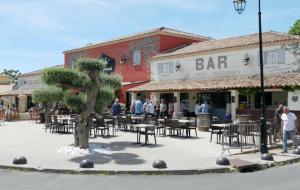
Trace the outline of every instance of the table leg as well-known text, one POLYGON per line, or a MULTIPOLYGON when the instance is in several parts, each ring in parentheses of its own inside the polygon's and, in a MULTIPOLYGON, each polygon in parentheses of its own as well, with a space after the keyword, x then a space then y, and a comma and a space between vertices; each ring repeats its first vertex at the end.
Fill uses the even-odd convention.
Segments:
POLYGON ((140 144, 139 134, 140 134, 139 128, 136 128, 137 140, 137 142, 135 143, 132 144, 140 144))

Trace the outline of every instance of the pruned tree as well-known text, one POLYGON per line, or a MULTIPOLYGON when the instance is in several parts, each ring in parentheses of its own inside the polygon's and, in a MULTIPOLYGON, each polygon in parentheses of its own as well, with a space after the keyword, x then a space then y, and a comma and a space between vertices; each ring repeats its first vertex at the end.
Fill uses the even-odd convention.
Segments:
POLYGON ((78 58, 75 64, 77 66, 73 69, 69 68, 50 68, 44 70, 42 78, 44 82, 50 86, 53 86, 62 90, 64 94, 63 101, 69 108, 80 110, 80 116, 77 128, 75 129, 74 136, 74 144, 80 148, 85 149, 89 147, 88 141, 89 137, 88 121, 92 115, 98 116, 98 114, 114 99, 114 91, 121 87, 121 77, 117 75, 109 75, 103 72, 107 63, 105 59, 83 58, 78 58))
POLYGON ((50 123, 52 114, 56 111, 60 102, 63 102, 64 94, 63 90, 61 88, 51 87, 50 88, 38 89, 33 91, 32 98, 33 102, 36 103, 42 103, 45 109, 46 125, 50 123), (51 109, 52 107, 52 111, 51 109))
POLYGON ((0 73, 1 74, 8 75, 9 77, 10 82, 12 83, 16 83, 18 80, 18 76, 19 76, 22 74, 18 71, 20 70, 16 70, 10 69, 11 70, 4 69, 3 72, 0 73))

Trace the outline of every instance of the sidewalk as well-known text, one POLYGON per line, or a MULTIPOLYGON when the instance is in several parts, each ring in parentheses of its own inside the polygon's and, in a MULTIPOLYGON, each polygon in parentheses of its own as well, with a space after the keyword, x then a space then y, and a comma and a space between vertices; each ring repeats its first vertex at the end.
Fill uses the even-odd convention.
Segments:
MULTIPOLYGON (((198 138, 183 138, 157 137, 157 145, 153 144, 148 146, 143 146, 135 144, 136 140, 136 134, 127 132, 117 132, 117 136, 108 138, 98 137, 90 140, 91 148, 94 149, 94 153, 88 154, 84 153, 80 154, 76 151, 72 151, 69 146, 73 143, 73 134, 54 134, 44 131, 44 125, 35 123, 31 121, 20 121, 18 122, 5 122, 5 125, 0 126, 0 164, 1 168, 16 167, 28 168, 32 170, 55 172, 76 173, 76 172, 87 173, 148 173, 160 171, 162 172, 186 174, 214 172, 229 172, 232 168, 229 166, 220 166, 216 164, 216 159, 221 156, 222 149, 221 145, 215 143, 216 138, 210 144, 210 133, 204 132, 198 132, 198 138), (159 170, 152 168, 152 162, 158 159, 163 159, 167 164, 168 168, 163 170, 159 170), (83 169, 79 168, 79 163, 84 159, 89 159, 95 162, 95 167, 92 169, 83 169), (20 155, 27 157, 28 164, 24 165, 13 165, 11 160, 20 155)), ((274 163, 260 160, 260 153, 240 154, 240 149, 230 150, 235 155, 227 157, 230 159, 240 159, 259 164, 274 163)), ((277 155, 274 156, 275 162, 281 162, 291 160, 297 161, 300 157, 292 154, 280 154, 281 148, 269 151, 277 155)), ((150 136, 150 144, 155 142, 150 136)))

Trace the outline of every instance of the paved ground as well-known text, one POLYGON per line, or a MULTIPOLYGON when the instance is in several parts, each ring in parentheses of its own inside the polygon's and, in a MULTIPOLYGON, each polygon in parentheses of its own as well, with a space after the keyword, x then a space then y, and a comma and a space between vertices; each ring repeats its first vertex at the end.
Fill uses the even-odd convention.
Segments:
MULTIPOLYGON (((162 159, 166 161, 168 166, 167 170, 201 170, 223 168, 227 167, 216 165, 216 160, 220 155, 222 151, 221 145, 215 143, 215 141, 209 142, 210 133, 202 132, 198 132, 198 138, 181 138, 157 137, 157 145, 144 146, 133 144, 136 140, 136 134, 127 132, 117 132, 117 136, 108 138, 99 137, 90 140, 92 145, 104 148, 108 150, 100 153, 85 155, 72 155, 59 152, 60 149, 73 143, 73 134, 54 134, 44 131, 44 126, 41 124, 36 124, 31 121, 20 121, 18 122, 6 122, 4 126, 0 126, 0 165, 13 166, 12 162, 13 158, 19 155, 24 155, 28 160, 28 164, 23 167, 43 169, 54 169, 79 170, 79 163, 84 159, 88 158, 95 162, 95 168, 90 170, 129 171, 147 171, 154 170, 152 167, 153 160, 162 159)), ((228 158, 239 158, 251 161, 257 163, 265 163, 260 160, 260 154, 247 154, 233 156, 228 158)), ((290 154, 281 155, 279 150, 273 150, 277 155, 274 160, 279 161, 292 159, 297 156, 290 154)), ((240 153, 239 149, 234 149, 230 153, 240 153)), ((150 140, 153 144, 154 141, 150 136, 150 140)))

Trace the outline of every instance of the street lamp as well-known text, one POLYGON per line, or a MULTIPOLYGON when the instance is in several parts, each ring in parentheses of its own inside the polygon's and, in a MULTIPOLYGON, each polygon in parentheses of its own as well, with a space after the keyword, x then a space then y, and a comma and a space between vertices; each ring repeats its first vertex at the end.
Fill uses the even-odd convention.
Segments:
MULTIPOLYGON (((262 159, 273 159, 273 157, 265 153, 268 153, 267 142, 267 134, 265 116, 265 105, 264 88, 264 84, 263 63, 262 36, 261 21, 261 17, 260 0, 258 0, 258 7, 259 27, 259 50, 260 70, 260 86, 261 106, 261 111, 260 126, 261 134, 260 138, 261 143, 260 147, 260 151, 265 157, 262 156, 262 159)), ((235 10, 240 14, 244 11, 246 3, 246 0, 234 0, 233 2, 235 10)))

